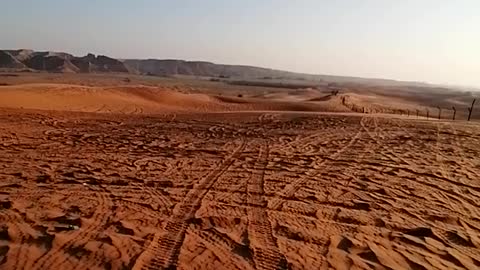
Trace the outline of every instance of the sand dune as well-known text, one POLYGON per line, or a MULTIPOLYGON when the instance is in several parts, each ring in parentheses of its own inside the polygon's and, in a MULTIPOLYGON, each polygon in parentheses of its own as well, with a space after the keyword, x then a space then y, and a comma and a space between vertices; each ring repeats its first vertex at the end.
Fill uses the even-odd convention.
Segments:
POLYGON ((135 86, 96 87, 64 84, 22 84, 24 85, 4 86, 0 87, 0 107, 71 111, 94 112, 129 113, 159 113, 167 111, 200 111, 204 112, 227 111, 265 110, 284 111, 348 111, 348 109, 342 106, 339 99, 322 102, 298 102, 309 98, 296 95, 293 101, 290 94, 278 94, 274 97, 252 98, 244 98, 217 96, 204 94, 187 94, 171 88, 135 86))

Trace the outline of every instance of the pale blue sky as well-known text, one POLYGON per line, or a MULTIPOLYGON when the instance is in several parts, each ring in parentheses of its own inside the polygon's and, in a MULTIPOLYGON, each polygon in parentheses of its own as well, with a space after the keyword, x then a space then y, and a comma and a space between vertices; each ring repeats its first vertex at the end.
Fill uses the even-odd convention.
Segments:
POLYGON ((67 51, 80 56, 89 52, 121 58, 175 58, 191 60, 206 60, 218 63, 254 65, 308 73, 375 77, 465 85, 480 86, 480 0, 289 0, 177 0, 173 1, 149 0, 2 0, 0 11, 0 48, 29 48, 39 50, 67 51))

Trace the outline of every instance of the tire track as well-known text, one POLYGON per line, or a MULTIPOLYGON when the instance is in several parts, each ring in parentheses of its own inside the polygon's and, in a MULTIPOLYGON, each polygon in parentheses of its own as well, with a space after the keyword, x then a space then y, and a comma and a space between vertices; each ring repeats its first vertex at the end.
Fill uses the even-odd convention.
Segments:
POLYGON ((246 207, 242 205, 233 205, 221 203, 216 202, 215 204, 211 204, 205 207, 205 206, 202 207, 203 211, 201 212, 209 215, 207 216, 214 217, 222 217, 227 216, 230 218, 241 218, 245 216, 246 214, 246 207))
POLYGON ((178 258, 188 225, 188 220, 194 217, 197 210, 200 208, 202 199, 212 186, 229 168, 245 149, 246 141, 243 140, 241 144, 230 157, 226 158, 224 162, 199 182, 199 184, 187 194, 183 202, 179 203, 173 211, 173 215, 166 224, 163 231, 156 234, 150 244, 137 260, 136 264, 134 265, 133 269, 171 269, 176 268, 178 258))
POLYGON ((329 143, 340 138, 343 139, 343 135, 348 135, 348 133, 344 132, 340 134, 336 132, 322 130, 322 131, 303 137, 297 139, 291 142, 287 141, 283 142, 281 140, 280 145, 284 152, 289 153, 293 152, 298 151, 297 148, 301 147, 303 151, 303 149, 307 148, 311 148, 312 145, 316 145, 318 148, 323 150, 326 148, 323 146, 329 143), (323 144, 320 146, 317 146, 318 143, 323 144))
POLYGON ((99 198, 99 204, 91 219, 93 221, 86 226, 70 233, 65 237, 68 239, 63 245, 54 245, 48 252, 43 255, 34 263, 30 269, 66 269, 65 263, 71 256, 65 253, 68 250, 75 247, 81 247, 87 243, 92 237, 99 233, 98 229, 108 222, 107 221, 111 212, 112 203, 111 202, 104 193, 102 189, 90 187, 90 188, 95 190, 99 198))
MULTIPOLYGON (((465 187, 470 188, 478 191, 480 187, 466 184, 466 183, 456 181, 447 176, 441 176, 437 175, 427 172, 423 172, 412 162, 405 160, 403 161, 409 165, 407 168, 400 166, 389 166, 389 167, 401 169, 402 171, 413 175, 416 177, 414 181, 412 178, 402 178, 410 182, 411 182, 415 185, 423 186, 428 189, 429 188, 433 188, 444 197, 445 202, 450 205, 451 209, 462 213, 460 214, 465 215, 464 211, 460 209, 463 207, 455 207, 451 200, 447 198, 449 197, 460 202, 462 200, 471 205, 475 207, 479 205, 475 201, 468 197, 464 194, 460 193, 454 189, 433 183, 426 179, 433 178, 447 182, 455 187, 465 187)), ((440 128, 438 125, 437 128, 436 154, 440 153, 439 152, 440 134, 440 128)), ((399 157, 393 152, 390 149, 383 147, 393 155, 399 159, 403 159, 399 157)), ((436 162, 441 164, 438 165, 444 168, 443 162, 441 159, 436 162)))
MULTIPOLYGON (((348 176, 350 178, 342 187, 348 188, 351 182, 353 181, 358 183, 363 182, 357 176, 359 172, 363 170, 362 166, 363 160, 368 160, 372 158, 372 154, 376 154, 375 150, 384 145, 379 144, 381 140, 375 140, 371 138, 366 133, 365 139, 363 135, 358 138, 358 141, 363 142, 361 145, 361 150, 355 149, 351 155, 353 157, 353 160, 348 160, 348 167, 342 170, 344 175, 348 176), (368 141, 362 141, 366 139, 368 141)), ((331 194, 332 198, 337 199, 345 193, 341 192, 340 194, 334 195, 333 193, 331 194)), ((378 136, 377 132, 374 136, 378 136)), ((341 185, 337 182, 337 186, 341 185)))
POLYGON ((435 152, 436 164, 437 162, 439 168, 439 172, 444 176, 448 178, 451 178, 451 174, 449 172, 445 167, 444 163, 444 159, 441 154, 441 134, 440 136, 441 130, 441 123, 437 123, 436 142, 435 148, 435 152))
MULTIPOLYGON (((456 208, 458 212, 459 211, 458 207, 454 207, 448 196, 451 196, 448 191, 446 196, 442 193, 445 192, 449 189, 444 189, 440 188, 433 184, 423 180, 420 179, 422 178, 417 178, 413 183, 418 186, 422 186, 425 188, 433 188, 439 191, 437 192, 433 192, 432 195, 440 195, 440 193, 442 197, 441 201, 442 200, 449 204, 451 208, 450 208, 453 212, 456 208)), ((378 141, 377 142, 377 147, 385 148, 385 146, 379 144, 381 139, 379 139, 380 133, 378 132, 379 128, 376 128, 374 132, 374 138, 371 139, 378 141)), ((390 188, 386 187, 379 183, 377 183, 368 178, 365 178, 370 180, 369 184, 372 184, 378 188, 381 188, 388 189, 390 188)), ((406 172, 413 173, 414 170, 396 166, 396 168, 402 169, 406 172)), ((385 136, 380 136, 385 140, 385 136)), ((406 179, 408 183, 409 182, 411 178, 410 179, 406 179)), ((466 215, 466 212, 461 214, 466 215)), ((391 167, 393 166, 389 166, 387 167, 391 167)), ((418 174, 413 174, 416 175, 418 174)))
POLYGON ((400 157, 387 146, 386 147, 385 142, 388 138, 385 136, 386 132, 381 128, 380 127, 378 123, 379 122, 377 117, 373 117, 371 122, 373 125, 373 131, 372 131, 365 125, 363 125, 363 128, 366 132, 369 137, 376 142, 376 143, 380 148, 378 154, 388 159, 394 163, 395 164, 399 164, 403 163, 409 165, 411 164, 406 160, 401 157, 400 157), (387 153, 382 152, 381 150, 385 150, 387 153), (380 141, 380 139, 384 141, 382 144, 380 141))
POLYGON ((9 224, 8 229, 15 237, 14 242, 9 241, 8 245, 10 248, 6 255, 6 263, 4 266, 8 267, 11 269, 25 269, 26 261, 22 258, 28 257, 28 252, 29 246, 24 243, 30 238, 30 235, 24 231, 25 227, 23 219, 19 217, 17 213, 9 211, 13 213, 5 213, 2 215, 0 217, 3 217, 0 220, 5 221, 5 224, 9 224), (18 245, 11 245, 15 242, 21 243, 18 245))
MULTIPOLYGON (((279 198, 272 199, 269 203, 269 208, 275 210, 281 209, 283 202, 283 198, 292 197, 296 192, 304 183, 306 180, 305 176, 304 178, 299 178, 292 183, 288 185, 278 194, 279 198)), ((324 167, 327 163, 327 162, 336 158, 354 144, 360 137, 362 133, 362 130, 364 118, 360 120, 362 127, 358 129, 356 133, 345 146, 341 148, 332 154, 328 157, 324 159, 314 166, 315 167, 307 172, 307 175, 309 171, 314 173, 309 177, 313 177, 320 173, 320 169, 324 167)))
POLYGON ((145 208, 145 206, 143 202, 137 201, 133 201, 129 199, 119 198, 115 198, 113 199, 115 207, 122 207, 128 210, 129 211, 141 213, 145 218, 149 218, 153 220, 160 220, 164 217, 161 213, 153 212, 147 211, 149 212, 144 212, 145 208))
MULTIPOLYGON (((433 174, 428 171, 424 171, 419 168, 415 163, 405 159, 397 155, 397 154, 387 147, 382 145, 382 148, 388 152, 397 159, 397 163, 403 162, 405 164, 409 167, 399 166, 401 165, 390 166, 388 167, 400 169, 417 177, 416 181, 412 181, 417 184, 422 184, 435 189, 452 194, 453 192, 452 190, 445 188, 440 185, 426 181, 420 180, 420 178, 418 177, 433 178, 444 181, 454 186, 470 188, 476 190, 480 190, 480 186, 471 185, 453 180, 450 178, 445 176, 441 176, 433 174)), ((363 127, 367 132, 371 138, 379 144, 381 144, 376 137, 385 138, 381 133, 386 133, 378 127, 377 121, 374 121, 375 127, 376 125, 375 132, 376 136, 371 134, 365 126, 363 127)), ((462 197, 462 194, 454 194, 454 195, 462 197)))
MULTIPOLYGON (((468 167, 472 168, 475 166, 467 160, 464 153, 462 148, 458 141, 458 135, 456 131, 451 124, 443 123, 437 123, 437 133, 436 156, 437 162, 440 168, 440 173, 446 178, 450 179, 454 179, 462 183, 468 184, 462 177, 458 177, 459 172, 456 169, 456 165, 463 169, 468 167), (452 154, 442 154, 442 151, 441 145, 445 146, 449 146, 452 148, 447 148, 448 151, 443 150, 446 153, 450 153, 450 149, 454 157, 452 160, 452 154), (444 134, 453 135, 453 140, 447 136, 443 136, 443 144, 442 141, 442 133, 444 134), (452 132, 451 134, 446 132, 446 128, 450 128, 452 132), (444 132, 440 131, 442 126, 445 131, 444 132)), ((469 177, 468 173, 460 172, 465 177, 469 177)))
POLYGON ((362 127, 367 133, 370 137, 380 145, 381 145, 381 148, 385 150, 394 157, 388 156, 387 157, 394 160, 395 162, 399 163, 403 163, 410 166, 414 165, 409 161, 400 156, 389 148, 381 143, 380 143, 378 138, 385 139, 385 138, 382 133, 384 131, 378 126, 378 122, 377 118, 373 118, 374 127, 374 133, 372 136, 372 132, 367 128, 363 122, 361 123, 362 127), (398 160, 393 159, 395 158, 398 159, 398 160))
POLYGON ((459 136, 457 131, 455 127, 454 128, 454 124, 450 123, 449 126, 453 133, 455 139, 454 141, 455 145, 455 149, 458 155, 465 164, 466 162, 469 167, 475 167, 475 164, 471 162, 470 162, 468 157, 466 157, 465 152, 459 140, 459 136))
POLYGON ((478 171, 475 171, 476 164, 466 155, 464 148, 460 142, 458 133, 453 123, 450 123, 449 126, 453 133, 454 137, 454 149, 456 156, 460 158, 460 162, 456 162, 462 167, 461 174, 471 181, 475 179, 476 178, 478 179, 480 175, 479 175, 478 171))
POLYGON ((134 204, 141 205, 144 207, 150 208, 156 211, 165 212, 169 212, 174 204, 169 197, 164 195, 153 187, 147 187, 143 184, 139 183, 133 183, 132 185, 124 188, 110 187, 108 189, 116 202, 121 201, 128 202, 134 204))
MULTIPOLYGON (((400 156, 396 153, 389 149, 384 147, 384 149, 391 153, 395 157, 407 165, 408 165, 408 169, 399 165, 398 168, 409 172, 418 176, 423 176, 433 178, 447 182, 455 186, 462 187, 470 188, 480 192, 480 186, 471 184, 463 183, 444 175, 444 173, 441 175, 435 175, 436 169, 433 172, 420 169, 415 163, 405 159, 400 156)), ((436 149, 440 147, 436 147, 435 151, 436 149)), ((438 152, 434 153, 437 154, 438 152)), ((438 140, 437 141, 439 144, 438 140)))
POLYGON ((267 212, 265 208, 267 203, 264 197, 264 174, 268 163, 269 151, 269 146, 267 142, 265 142, 265 146, 260 149, 259 158, 256 165, 248 182, 247 193, 247 202, 249 206, 260 206, 258 207, 250 207, 247 209, 248 221, 248 233, 251 247, 254 253, 253 257, 256 269, 264 269, 268 270, 279 269, 287 269, 287 260, 278 248, 277 242, 272 232, 272 227, 267 212))
MULTIPOLYGON (((435 152, 435 160, 437 165, 434 166, 433 171, 427 171, 420 169, 418 165, 413 161, 403 158, 386 146, 381 147, 388 152, 392 156, 384 155, 399 164, 403 163, 408 166, 407 168, 400 166, 395 166, 400 169, 405 170, 420 176, 428 176, 433 177, 436 179, 445 181, 450 183, 456 186, 468 186, 467 184, 454 180, 449 176, 447 171, 444 166, 443 158, 441 158, 440 149, 440 126, 439 128, 440 123, 438 123, 437 126, 436 138, 434 150, 435 152), (437 171, 442 175, 434 175, 437 171)), ((378 127, 379 132, 387 133, 382 130, 378 127)), ((369 135, 375 140, 377 140, 372 136, 369 131, 369 135)), ((375 120, 375 125, 378 126, 377 122, 375 120)), ((473 188, 477 188, 478 187, 469 186, 473 188)), ((379 137, 385 138, 383 135, 379 137)))
POLYGON ((239 255, 236 254, 233 250, 242 248, 242 246, 230 239, 227 239, 214 229, 206 231, 200 230, 189 229, 188 234, 196 238, 208 249, 217 254, 217 256, 221 261, 223 266, 227 269, 254 269, 251 264, 239 255))
POLYGON ((161 208, 165 209, 167 212, 174 204, 170 198, 162 194, 154 187, 146 187, 145 184, 135 183, 134 182, 133 187, 137 188, 143 191, 144 194, 148 195, 153 202, 154 203, 160 207, 158 207, 159 209, 157 210, 161 210, 161 208))

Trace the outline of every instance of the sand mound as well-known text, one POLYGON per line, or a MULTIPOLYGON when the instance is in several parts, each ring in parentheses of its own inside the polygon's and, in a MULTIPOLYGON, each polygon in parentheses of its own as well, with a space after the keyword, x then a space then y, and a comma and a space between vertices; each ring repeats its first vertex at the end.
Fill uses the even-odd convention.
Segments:
POLYGON ((204 94, 186 94, 170 88, 164 88, 140 86, 96 87, 62 84, 24 84, 26 85, 6 86, 0 87, 0 107, 71 111, 123 113, 133 114, 144 113, 161 113, 167 111, 201 112, 266 110, 273 111, 347 111, 338 98, 321 102, 308 102, 291 101, 284 99, 271 100, 265 99, 211 96, 204 94))
POLYGON ((0 97, 0 107, 74 111, 93 112, 136 113, 152 113, 173 110, 196 110, 213 105, 208 96, 202 95, 189 95, 176 92, 171 90, 146 87, 113 87, 109 88, 56 84, 28 84, 30 85, 7 86, 1 88, 0 97))

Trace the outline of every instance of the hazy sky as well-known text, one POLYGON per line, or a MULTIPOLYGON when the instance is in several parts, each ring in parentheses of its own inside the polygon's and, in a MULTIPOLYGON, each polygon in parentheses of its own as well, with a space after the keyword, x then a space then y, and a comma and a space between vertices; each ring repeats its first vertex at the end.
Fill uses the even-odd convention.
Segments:
POLYGON ((225 0, 6 0, 2 0, 0 11, 0 48, 29 48, 39 50, 67 51, 80 56, 89 52, 121 58, 175 58, 191 60, 205 60, 220 63, 253 65, 308 73, 375 77, 480 86, 480 0, 246 0, 231 1, 225 0))

